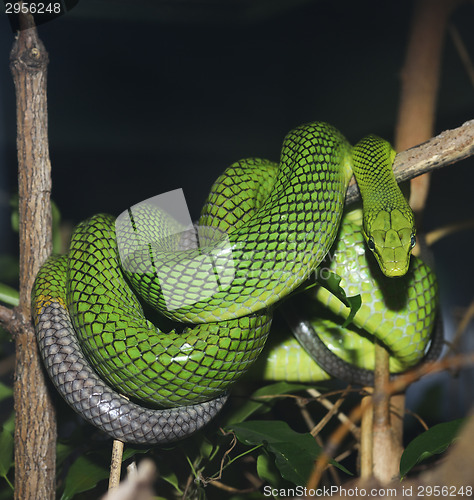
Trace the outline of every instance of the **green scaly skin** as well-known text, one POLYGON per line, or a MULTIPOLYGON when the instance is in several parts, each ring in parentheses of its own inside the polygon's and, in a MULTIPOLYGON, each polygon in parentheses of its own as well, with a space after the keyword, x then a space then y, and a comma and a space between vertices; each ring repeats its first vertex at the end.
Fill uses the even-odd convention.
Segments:
POLYGON ((360 141, 355 147, 353 153, 353 168, 362 197, 364 214, 363 223, 363 230, 368 246, 375 256, 383 273, 389 277, 397 277, 405 275, 408 270, 410 259, 410 253, 416 242, 413 213, 397 184, 391 166, 395 157, 395 152, 389 143, 375 136, 371 135, 360 141))
MULTIPOLYGON (((180 245, 164 237, 168 223, 158 214, 159 224, 157 229, 147 220, 148 212, 132 214, 139 233, 151 233, 145 243, 129 239, 129 251, 136 261, 133 273, 121 269, 115 237, 114 218, 100 214, 79 225, 73 236, 68 258, 66 306, 81 346, 99 374, 117 390, 152 405, 177 406, 208 400, 222 393, 255 361, 263 347, 270 327, 272 306, 301 285, 315 270, 329 251, 338 233, 347 185, 354 170, 365 202, 364 233, 385 274, 398 276, 408 269, 414 230, 404 221, 414 221, 411 212, 390 173, 373 174, 374 166, 390 171, 394 153, 386 141, 371 137, 352 148, 337 130, 325 123, 312 123, 295 128, 285 138, 279 165, 260 159, 244 160, 231 166, 214 184, 202 212, 200 225, 226 234, 226 242, 209 243, 204 248, 175 251, 180 245), (217 266, 230 249, 233 261, 232 272, 217 292, 203 300, 200 295, 208 277, 201 270, 201 255, 213 255, 217 266), (144 316, 141 302, 127 284, 127 279, 141 298, 167 318, 193 324, 179 332, 175 329, 164 334, 144 316), (153 269, 164 269, 176 291, 173 304, 166 303, 154 273, 150 273, 150 257, 153 269), (371 192, 388 191, 385 202, 371 192), (167 240, 165 248, 156 239, 167 240)), ((59 300, 40 272, 33 298, 37 318, 41 319, 44 302, 59 300)), ((418 298, 421 305, 437 292, 433 281, 424 283, 431 291, 425 298, 422 290, 418 298)), ((394 335, 385 335, 384 342, 389 346, 398 342, 394 335)))
MULTIPOLYGON (((323 276, 328 270, 341 277, 340 285, 348 297, 360 295, 362 304, 349 326, 343 328, 343 324, 351 312, 342 302, 322 286, 315 287, 302 296, 298 296, 293 300, 299 307, 299 315, 308 322, 330 351, 359 370, 374 370, 374 338, 390 349, 390 373, 397 374, 420 362, 425 355, 432 333, 436 327, 438 300, 436 277, 430 268, 417 257, 412 257, 408 272, 403 277, 396 279, 386 277, 374 263, 371 254, 367 252, 361 228, 360 209, 343 216, 339 237, 318 271, 323 276)), ((331 378, 329 374, 304 350, 296 339, 281 332, 279 338, 273 341, 273 334, 257 364, 263 379, 308 382, 315 382, 331 378)))
MULTIPOLYGON (((137 261, 134 273, 125 272, 137 293, 154 308, 173 320, 195 323, 220 321, 250 314, 268 307, 287 295, 307 279, 327 253, 336 236, 342 212, 347 185, 351 176, 351 146, 336 129, 324 123, 313 123, 293 129, 284 140, 279 168, 264 160, 249 163, 245 161, 233 166, 216 181, 204 206, 200 221, 201 225, 222 229, 227 232, 229 244, 217 245, 218 249, 208 248, 174 254, 156 251, 153 267, 169 269, 169 281, 174 281, 176 285, 172 302, 167 304, 155 274, 150 272, 149 252, 143 252, 143 262, 137 261), (226 255, 231 251, 233 263, 230 270, 233 277, 220 291, 201 301, 199 293, 206 288, 208 275, 202 276, 202 255, 213 254, 218 258, 221 251, 226 255), (258 178, 264 175, 270 178, 263 188, 265 195, 260 194, 261 185, 257 182, 250 183, 248 177, 258 178), (191 305, 180 305, 189 300, 191 305)), ((130 254, 138 256, 143 244, 130 237, 130 254)))
POLYGON ((67 298, 70 313, 78 336, 86 354, 102 377, 126 394, 140 399, 149 403, 172 407, 208 400, 227 389, 252 363, 258 356, 265 343, 271 323, 271 314, 267 311, 216 323, 201 324, 185 328, 180 333, 176 328, 162 332, 146 318, 139 300, 124 280, 118 257, 114 229, 114 217, 97 215, 77 226, 73 235, 70 247, 67 298))

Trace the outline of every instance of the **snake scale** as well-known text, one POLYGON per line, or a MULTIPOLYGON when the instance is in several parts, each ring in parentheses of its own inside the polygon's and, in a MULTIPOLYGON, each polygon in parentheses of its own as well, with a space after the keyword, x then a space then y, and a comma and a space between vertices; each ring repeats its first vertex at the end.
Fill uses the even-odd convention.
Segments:
MULTIPOLYGON (((435 323, 437 294, 434 274, 420 261, 409 256, 415 243, 412 212, 396 184, 391 168, 395 154, 388 142, 371 135, 352 147, 338 130, 326 123, 316 122, 297 127, 285 137, 279 164, 259 159, 246 159, 233 164, 216 180, 204 205, 196 231, 189 231, 157 207, 143 204, 124 219, 101 214, 82 222, 74 231, 67 256, 53 256, 41 267, 33 289, 33 314, 40 351, 52 381, 69 404, 87 420, 115 438, 130 443, 164 443, 188 436, 211 420, 224 405, 229 388, 259 357, 269 333, 274 307, 309 279, 323 262, 341 230, 332 260, 338 274, 348 265, 347 284, 350 294, 360 293, 364 302, 347 337, 351 352, 368 347, 355 347, 354 335, 364 337, 363 342, 373 345, 373 334, 392 351, 395 372, 406 368, 421 360, 435 323), (364 214, 362 229, 346 224, 340 229, 346 188, 354 172, 362 195, 364 214), (350 266, 364 256, 367 245, 381 269, 369 271, 376 278, 358 277, 359 289, 349 278, 357 275, 350 266), (400 282, 385 306, 383 281, 400 282), (409 290, 404 300, 392 299, 409 290), (388 317, 381 311, 390 308, 388 317)), ((312 294, 337 314, 347 315, 343 305, 320 288, 312 294)), ((335 326, 324 340, 343 355, 345 334, 335 326)), ((313 381, 329 376, 310 358, 313 381)), ((361 365, 352 355, 346 361, 361 365)))

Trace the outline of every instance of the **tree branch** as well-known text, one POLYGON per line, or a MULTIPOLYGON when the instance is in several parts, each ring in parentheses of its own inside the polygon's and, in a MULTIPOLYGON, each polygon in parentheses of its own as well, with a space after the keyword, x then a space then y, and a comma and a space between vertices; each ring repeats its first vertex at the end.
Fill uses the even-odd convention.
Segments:
MULTIPOLYGON (((444 131, 437 136, 424 143, 397 154, 394 164, 394 171, 397 182, 403 182, 430 171, 432 171, 460 161, 474 155, 474 120, 470 120, 459 127, 455 129, 444 131)), ((352 182, 346 195, 346 204, 354 203, 360 199, 360 195, 356 183, 352 182)))
POLYGON ((0 305, 0 325, 6 329, 7 331, 12 332, 16 322, 16 318, 14 309, 10 308, 0 305))
MULTIPOLYGON (((14 390, 15 412, 15 499, 55 498, 55 462, 56 428, 54 408, 51 402, 38 353, 34 331, 31 321, 30 301, 33 282, 40 266, 52 250, 50 197, 51 181, 47 128, 46 72, 48 61, 47 52, 38 37, 32 16, 20 15, 20 31, 13 45, 10 60, 16 95, 19 198, 20 292, 19 306, 13 310, 9 325, 15 341, 16 355, 14 390)), ((2 314, 5 318, 9 314, 2 308, 2 314)))

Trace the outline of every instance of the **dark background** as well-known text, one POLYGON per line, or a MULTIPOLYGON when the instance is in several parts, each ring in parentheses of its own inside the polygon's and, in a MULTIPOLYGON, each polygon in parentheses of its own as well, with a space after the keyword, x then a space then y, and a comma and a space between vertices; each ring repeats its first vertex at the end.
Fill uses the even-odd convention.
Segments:
MULTIPOLYGON (((116 215, 138 201, 172 189, 183 188, 193 218, 197 216, 210 184, 228 164, 242 157, 260 156, 278 160, 281 141, 289 129, 305 121, 324 120, 336 125, 353 143, 371 131, 392 140, 399 98, 400 79, 413 9, 412 1, 256 0, 186 0, 164 1, 82 0, 67 15, 40 26, 38 31, 50 55, 48 85, 50 150, 53 172, 53 195, 64 220, 73 224, 96 212, 106 211, 116 215)), ((15 98, 9 67, 9 54, 14 37, 5 15, 1 14, 0 27, 0 253, 16 254, 18 240, 10 228, 8 202, 16 191, 15 98)), ((473 230, 447 237, 433 247, 440 282, 447 333, 451 334, 458 314, 473 300, 473 230)), ((472 160, 435 172, 425 220, 426 230, 474 217, 472 160)), ((436 132, 455 127, 474 117, 474 90, 449 35, 444 49, 436 128, 436 132)), ((474 58, 474 4, 470 1, 457 10, 451 21, 474 58)), ((458 401, 450 387, 449 396, 457 401, 446 408, 446 417, 462 413, 469 401, 458 401)), ((465 393, 463 383, 472 387, 472 377, 454 381, 456 394, 465 393)))

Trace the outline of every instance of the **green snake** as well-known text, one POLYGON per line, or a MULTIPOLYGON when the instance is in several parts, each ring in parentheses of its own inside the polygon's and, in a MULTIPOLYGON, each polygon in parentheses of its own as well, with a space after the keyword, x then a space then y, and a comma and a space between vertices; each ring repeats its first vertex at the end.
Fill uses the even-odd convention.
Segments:
MULTIPOLYGON (((346 190, 353 173, 356 177, 363 200, 364 215, 361 233, 380 267, 370 283, 363 277, 359 291, 347 280, 349 292, 361 293, 364 304, 353 319, 353 335, 376 336, 393 353, 395 371, 405 369, 421 360, 435 323, 437 298, 436 280, 427 266, 410 256, 415 240, 413 214, 395 181, 391 167, 395 154, 388 142, 371 135, 352 147, 338 130, 325 123, 316 122, 297 127, 285 137, 279 164, 259 159, 242 160, 230 166, 214 183, 202 210, 196 231, 189 231, 160 208, 144 202, 117 219, 107 215, 96 215, 78 225, 73 234, 67 256, 52 256, 39 271, 33 291, 34 320, 41 353, 51 379, 68 403, 90 422, 117 439, 128 442, 167 442, 185 437, 205 425, 224 405, 229 388, 258 358, 268 337, 274 308, 313 275, 328 254, 340 230, 346 190), (393 297, 384 303, 384 280, 398 282, 393 297), (382 309, 390 309, 392 328, 385 319, 375 321, 382 309), (381 296, 373 295, 379 287, 381 296)), ((365 250, 359 228, 343 226, 338 241, 349 249, 334 252, 333 264, 350 263, 365 250)), ((312 293, 336 313, 344 306, 326 296, 323 287, 312 293)), ((313 379, 328 377, 313 360, 313 379)), ((334 330, 327 343, 344 342, 344 335, 334 330)), ((350 355, 347 362, 358 362, 350 355)))

